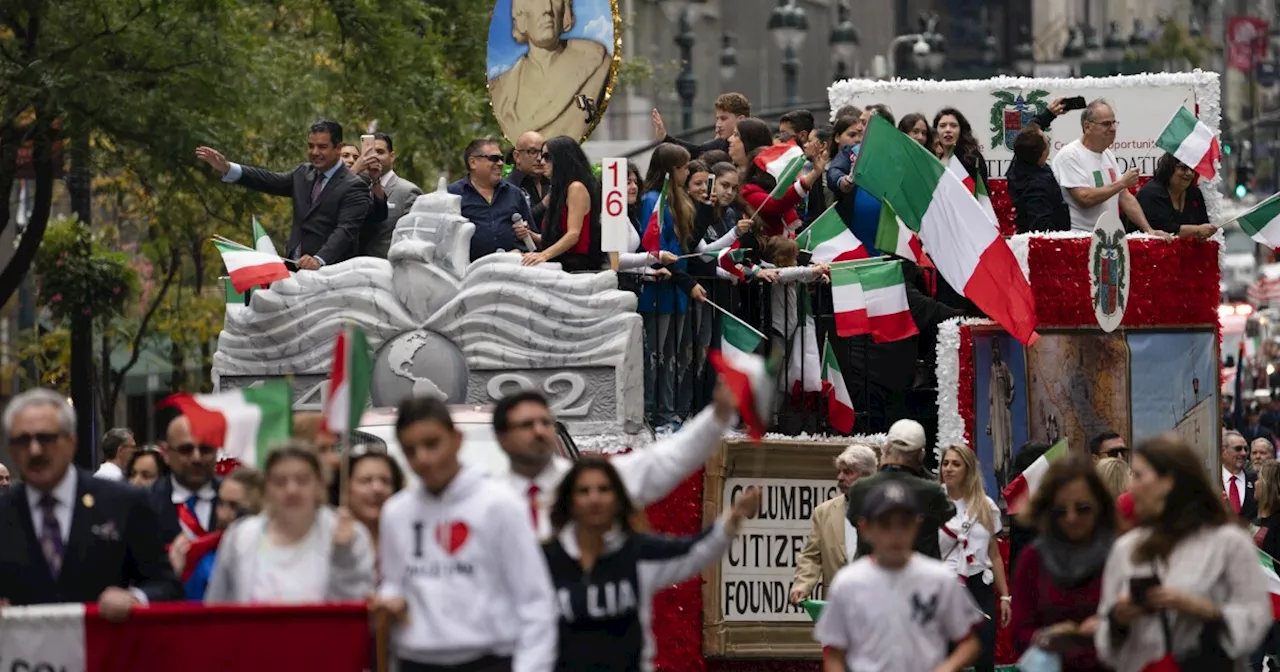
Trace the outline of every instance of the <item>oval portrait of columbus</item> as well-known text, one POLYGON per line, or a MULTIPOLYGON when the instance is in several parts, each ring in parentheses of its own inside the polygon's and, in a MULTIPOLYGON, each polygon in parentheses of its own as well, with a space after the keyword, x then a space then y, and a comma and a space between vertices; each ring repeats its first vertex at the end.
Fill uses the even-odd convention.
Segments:
POLYGON ((493 112, 505 136, 512 141, 525 132, 534 131, 546 138, 564 135, 584 140, 603 114, 616 72, 616 0, 497 0, 490 26, 487 59, 488 85, 493 112))

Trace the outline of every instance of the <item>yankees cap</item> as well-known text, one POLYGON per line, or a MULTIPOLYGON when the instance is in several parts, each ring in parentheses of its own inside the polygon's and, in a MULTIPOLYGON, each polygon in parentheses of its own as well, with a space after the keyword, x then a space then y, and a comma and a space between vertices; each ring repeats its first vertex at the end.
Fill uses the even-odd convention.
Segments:
POLYGON ((867 495, 862 508, 862 514, 869 519, 879 518, 891 512, 900 511, 912 514, 919 514, 919 509, 916 499, 910 489, 901 483, 890 481, 876 486, 867 495))

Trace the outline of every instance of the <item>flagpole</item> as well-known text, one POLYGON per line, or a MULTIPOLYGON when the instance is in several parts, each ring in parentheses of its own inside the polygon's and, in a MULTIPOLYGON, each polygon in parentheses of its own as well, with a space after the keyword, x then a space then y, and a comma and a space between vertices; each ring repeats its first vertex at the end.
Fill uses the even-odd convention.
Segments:
POLYGON ((1231 217, 1218 223, 1212 225, 1218 228, 1221 228, 1230 223, 1238 220, 1256 211, 1268 203, 1279 194, 1274 194, 1264 199, 1263 199, 1247 210, 1231 217))
POLYGON ((742 323, 742 325, 749 329, 763 340, 768 340, 764 334, 740 319, 736 315, 709 299, 704 301, 704 303, 713 307, 722 313, 742 323))
POLYGON ((387 672, 389 668, 389 664, 388 655, 389 651, 388 642, 388 618, 385 610, 378 609, 374 615, 375 628, 376 666, 377 672, 387 672))
MULTIPOLYGON (((719 253, 730 248, 726 248, 719 250, 706 250, 702 252, 698 252, 682 255, 676 257, 677 260, 692 258, 701 256, 707 253, 719 253)), ((748 251, 752 251, 753 248, 736 248, 736 251, 746 252, 748 251)))

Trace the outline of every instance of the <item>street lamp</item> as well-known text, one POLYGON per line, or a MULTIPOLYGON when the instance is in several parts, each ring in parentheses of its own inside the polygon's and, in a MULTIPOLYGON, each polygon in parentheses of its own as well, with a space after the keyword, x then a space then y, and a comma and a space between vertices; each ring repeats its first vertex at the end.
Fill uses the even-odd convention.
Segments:
POLYGON ((848 78, 850 70, 857 71, 854 61, 859 43, 859 37, 850 17, 850 12, 845 2, 841 1, 837 6, 837 23, 832 27, 830 35, 830 43, 836 81, 848 78))
POLYGON ((1085 60, 1089 62, 1097 62, 1102 59, 1103 51, 1103 46, 1098 36, 1096 28, 1091 24, 1085 24, 1084 29, 1084 42, 1083 47, 1085 60))
POLYGON ((1073 73, 1079 73, 1079 66, 1084 54, 1084 45, 1080 28, 1074 25, 1069 27, 1068 38, 1063 48, 1062 55, 1063 60, 1069 64, 1073 73))
MULTIPOLYGON (((911 44, 911 55, 916 69, 920 71, 940 69, 945 57, 945 42, 941 35, 936 32, 937 16, 927 18, 922 15, 920 19, 921 32, 896 36, 891 42, 885 56, 887 75, 891 78, 897 76, 897 52, 899 47, 905 44, 911 44)), ((879 56, 875 62, 879 63, 879 56)))
POLYGON ((945 39, 937 29, 938 19, 937 14, 932 14, 926 17, 921 17, 922 33, 929 48, 925 61, 928 72, 935 73, 941 70, 946 58, 946 48, 945 39))
POLYGON ((1133 22, 1133 31, 1129 40, 1129 46, 1133 48, 1136 54, 1147 47, 1150 42, 1149 38, 1145 30, 1141 19, 1135 18, 1133 22))
POLYGON ((1104 43, 1104 50, 1105 60, 1112 63, 1117 63, 1124 59, 1126 43, 1124 38, 1121 33, 1118 22, 1111 20, 1108 34, 1104 43))
POLYGON ((723 80, 727 81, 732 79, 736 73, 738 63, 738 59, 735 47, 733 46, 734 40, 732 35, 725 33, 722 37, 722 48, 720 56, 720 74, 723 80))
POLYGON ((1034 73, 1034 46, 1031 41, 1030 32, 1029 27, 1024 24, 1019 29, 1019 40, 1014 50, 1014 65, 1016 70, 1019 75, 1029 77, 1034 73))
MULTIPOLYGON (((691 12, 686 4, 685 10, 678 14, 678 31, 673 41, 680 48, 681 64, 681 70, 676 79, 676 89, 682 105, 682 123, 685 131, 693 127, 693 106, 697 88, 692 66, 692 52, 695 42, 695 35, 690 16, 691 12)), ((664 11, 667 6, 677 4, 669 1, 663 3, 664 11)))
POLYGON ((771 12, 767 27, 779 49, 783 51, 783 68, 786 92, 786 104, 791 105, 798 102, 798 77, 800 65, 797 51, 803 42, 808 29, 808 20, 804 9, 796 5, 794 0, 779 0, 779 5, 771 12))

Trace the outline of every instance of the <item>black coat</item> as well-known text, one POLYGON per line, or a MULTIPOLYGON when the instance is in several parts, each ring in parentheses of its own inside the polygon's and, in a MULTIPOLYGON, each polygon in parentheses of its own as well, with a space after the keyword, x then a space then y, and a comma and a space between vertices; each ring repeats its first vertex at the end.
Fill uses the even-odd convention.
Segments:
POLYGON ((15 605, 82 602, 96 602, 107 587, 138 588, 153 602, 183 599, 183 590, 169 563, 153 511, 148 505, 145 492, 121 483, 93 478, 90 472, 77 468, 75 500, 72 511, 71 524, 60 573, 56 580, 51 575, 34 527, 25 484, 19 484, 0 495, 0 599, 15 605))
MULTIPOLYGON (((897 465, 886 465, 875 475, 858 479, 847 493, 847 519, 856 526, 861 515, 861 508, 867 494, 879 485, 888 482, 898 482, 911 491, 921 514, 921 520, 914 546, 915 551, 935 559, 941 558, 938 536, 940 528, 955 515, 956 509, 940 483, 924 474, 897 465)), ((857 557, 866 555, 873 550, 863 534, 858 534, 857 557)))
POLYGON ((1070 211, 1051 169, 1046 165, 1035 165, 1014 159, 1005 175, 1011 201, 1016 211, 1015 221, 1018 233, 1057 231, 1070 231, 1070 211))
MULTIPOLYGON (((176 506, 172 499, 173 493, 172 474, 161 478, 147 490, 149 503, 157 518, 162 541, 167 544, 173 541, 182 531, 178 518, 176 506)), ((215 518, 218 499, 216 495, 220 488, 221 478, 214 477, 211 484, 216 496, 211 502, 210 515, 211 519, 215 518)), ((206 526, 206 530, 210 532, 216 520, 199 521, 206 526)))
POLYGON ((286 248, 288 255, 320 257, 327 264, 334 264, 355 256, 358 252, 359 236, 364 227, 370 204, 369 185, 339 162, 337 170, 313 204, 310 195, 317 174, 310 164, 301 164, 290 172, 279 173, 249 166, 242 166, 242 174, 235 183, 254 190, 273 195, 293 198, 293 224, 286 248))
POLYGON ((1152 179, 1137 192, 1137 199, 1149 224, 1154 229, 1167 232, 1176 236, 1182 225, 1207 224, 1209 220, 1204 197, 1199 187, 1194 185, 1188 187, 1181 210, 1175 208, 1166 185, 1152 179))

